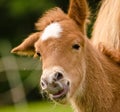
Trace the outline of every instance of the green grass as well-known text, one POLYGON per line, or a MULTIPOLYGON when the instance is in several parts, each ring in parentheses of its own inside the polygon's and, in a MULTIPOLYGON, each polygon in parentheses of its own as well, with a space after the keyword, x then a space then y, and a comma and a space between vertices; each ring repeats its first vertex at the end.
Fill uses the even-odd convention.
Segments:
POLYGON ((62 105, 49 102, 39 102, 35 103, 31 103, 27 105, 21 105, 17 106, 19 105, 14 106, 0 107, 0 112, 73 112, 70 106, 66 105, 62 105))

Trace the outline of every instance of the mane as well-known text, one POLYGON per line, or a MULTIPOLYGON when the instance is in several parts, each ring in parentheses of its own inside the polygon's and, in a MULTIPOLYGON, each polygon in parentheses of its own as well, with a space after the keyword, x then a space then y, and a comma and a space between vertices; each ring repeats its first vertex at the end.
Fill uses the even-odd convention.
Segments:
POLYGON ((60 8, 56 7, 54 8, 53 8, 45 13, 42 17, 42 18, 39 19, 35 25, 37 30, 41 30, 40 31, 44 30, 45 27, 50 24, 54 22, 59 22, 69 18, 60 8))
POLYGON ((103 2, 97 17, 97 19, 93 29, 92 37, 92 41, 95 46, 99 45, 100 41, 101 42, 105 45, 104 46, 110 49, 114 49, 118 51, 120 51, 120 0, 105 0, 101 1, 103 2))

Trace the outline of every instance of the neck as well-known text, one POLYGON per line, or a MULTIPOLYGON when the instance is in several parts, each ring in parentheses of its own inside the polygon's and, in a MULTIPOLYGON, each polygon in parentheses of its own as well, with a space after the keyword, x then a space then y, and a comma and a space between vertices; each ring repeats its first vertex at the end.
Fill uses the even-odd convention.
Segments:
POLYGON ((86 66, 86 72, 83 90, 82 93, 84 94, 80 95, 80 89, 76 94, 74 100, 72 103, 75 108, 77 108, 76 112, 81 112, 80 110, 82 110, 82 112, 106 112, 110 112, 110 107, 112 106, 113 94, 113 86, 110 82, 110 78, 107 76, 111 74, 114 75, 115 75, 115 71, 112 69, 110 69, 109 64, 110 62, 104 56, 94 49, 91 45, 89 47, 89 42, 86 47, 86 66))

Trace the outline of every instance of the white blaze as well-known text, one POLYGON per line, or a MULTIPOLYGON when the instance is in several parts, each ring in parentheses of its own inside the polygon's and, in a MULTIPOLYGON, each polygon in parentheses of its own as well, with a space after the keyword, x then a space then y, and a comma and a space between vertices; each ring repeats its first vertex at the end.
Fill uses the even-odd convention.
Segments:
POLYGON ((44 31, 43 32, 42 36, 39 38, 43 41, 44 41, 50 38, 60 38, 60 34, 62 31, 61 25, 59 23, 55 22, 53 23, 52 23, 46 27, 44 31))

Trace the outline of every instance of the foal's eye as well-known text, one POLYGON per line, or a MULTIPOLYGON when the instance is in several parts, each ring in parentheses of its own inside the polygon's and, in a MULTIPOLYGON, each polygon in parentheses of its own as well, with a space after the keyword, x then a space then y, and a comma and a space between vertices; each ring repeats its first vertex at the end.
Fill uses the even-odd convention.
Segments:
POLYGON ((42 55, 38 52, 35 53, 40 57, 42 55))
POLYGON ((71 47, 74 49, 78 50, 80 47, 80 45, 79 44, 75 44, 71 47))

